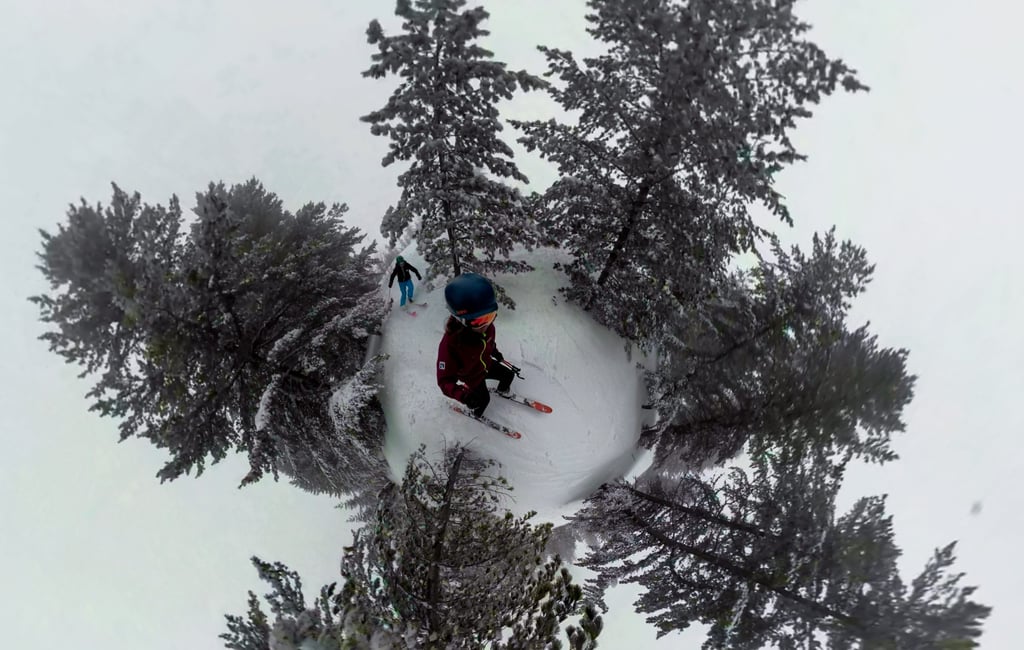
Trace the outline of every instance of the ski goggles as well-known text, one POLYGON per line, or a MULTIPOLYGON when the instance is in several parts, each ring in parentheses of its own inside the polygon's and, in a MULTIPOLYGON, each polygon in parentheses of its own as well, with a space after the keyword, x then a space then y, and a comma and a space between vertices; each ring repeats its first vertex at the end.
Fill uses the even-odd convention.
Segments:
POLYGON ((494 311, 472 319, 467 321, 467 325, 473 328, 482 329, 489 325, 495 320, 497 313, 498 312, 494 311))

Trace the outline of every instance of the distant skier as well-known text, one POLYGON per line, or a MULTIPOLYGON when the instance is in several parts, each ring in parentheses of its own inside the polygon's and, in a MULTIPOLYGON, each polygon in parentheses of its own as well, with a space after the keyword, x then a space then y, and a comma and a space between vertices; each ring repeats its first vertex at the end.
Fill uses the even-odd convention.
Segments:
POLYGON ((497 314, 497 304, 493 287, 487 279, 475 273, 464 273, 452 279, 445 288, 445 301, 450 314, 438 351, 437 382, 443 394, 464 404, 478 417, 483 414, 490 399, 485 379, 498 379, 497 391, 508 394, 515 375, 509 367, 502 364, 503 356, 496 346, 494 321, 497 314))
POLYGON ((396 263, 389 280, 389 290, 392 286, 397 276, 401 293, 400 308, 405 308, 406 302, 413 302, 414 287, 411 277, 410 272, 415 273, 418 280, 423 281, 419 271, 405 260, 400 254, 396 259, 396 263))

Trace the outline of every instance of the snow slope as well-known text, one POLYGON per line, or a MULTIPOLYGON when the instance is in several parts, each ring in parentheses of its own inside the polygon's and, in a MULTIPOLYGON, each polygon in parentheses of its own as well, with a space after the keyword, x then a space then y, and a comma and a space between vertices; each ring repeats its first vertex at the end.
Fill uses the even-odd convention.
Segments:
MULTIPOLYGON (((436 459, 445 446, 457 442, 468 444, 478 454, 501 462, 501 472, 514 488, 511 510, 520 514, 532 509, 539 514, 534 522, 549 521, 561 525, 561 514, 568 514, 601 483, 628 472, 639 456, 636 446, 641 423, 642 385, 636 365, 639 356, 627 352, 627 344, 618 336, 592 321, 579 307, 565 302, 557 290, 566 282, 563 274, 551 267, 555 261, 568 261, 562 252, 546 249, 518 255, 536 267, 531 273, 493 276, 517 303, 514 311, 501 306, 495 323, 497 347, 510 362, 522 368, 523 379, 513 382, 513 392, 542 401, 554 407, 552 414, 544 414, 493 395, 485 415, 523 433, 516 441, 452 410, 437 385, 435 367, 438 347, 448 315, 443 300, 444 280, 435 288, 416 281, 415 301, 428 303, 428 308, 416 307, 416 317, 399 311, 397 282, 391 292, 396 301, 383 330, 382 351, 387 353, 381 397, 388 424, 385 452, 396 475, 400 477, 408 456, 422 443, 436 459)), ((425 275, 425 263, 412 246, 400 253, 425 275)))

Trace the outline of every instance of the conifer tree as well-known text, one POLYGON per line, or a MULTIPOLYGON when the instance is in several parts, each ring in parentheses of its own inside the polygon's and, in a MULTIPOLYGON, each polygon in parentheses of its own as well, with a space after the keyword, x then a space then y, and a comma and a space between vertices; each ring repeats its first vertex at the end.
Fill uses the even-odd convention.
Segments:
POLYGON ((147 205, 115 186, 110 206, 73 205, 55 235, 44 232, 40 267, 52 291, 32 298, 40 307, 42 320, 56 327, 42 336, 50 349, 98 379, 89 393, 95 412, 120 419, 121 439, 139 436, 168 451, 171 458, 157 476, 167 481, 221 459, 232 449, 247 453, 252 468, 244 483, 279 470, 299 476, 307 487, 340 493, 384 469, 378 449, 381 432, 372 368, 363 365, 368 333, 379 329, 383 306, 373 298, 378 272, 372 265, 373 246, 356 249, 364 235, 342 224, 345 205, 308 204, 293 214, 283 208, 279 199, 255 180, 229 188, 214 184, 198 195, 194 221, 187 228, 176 197, 165 207, 147 205), (360 395, 360 408, 343 418, 340 435, 328 400, 343 385, 350 394, 360 395))
POLYGON ((699 622, 709 625, 705 648, 815 647, 844 648, 859 647, 905 649, 973 646, 990 609, 969 599, 975 588, 959 586, 962 575, 947 573, 953 562, 953 544, 939 550, 920 576, 908 587, 899 576, 896 564, 900 552, 894 541, 891 517, 885 514, 884 498, 861 498, 845 516, 835 517, 835 496, 841 483, 842 467, 827 460, 823 454, 799 456, 786 451, 753 460, 752 472, 736 469, 708 480, 690 474, 679 480, 663 473, 651 474, 632 484, 623 481, 603 487, 574 519, 602 542, 582 563, 599 574, 588 590, 592 595, 617 582, 639 583, 644 591, 635 605, 663 635, 699 622))
MULTIPOLYGON (((390 137, 390 148, 382 164, 411 161, 399 178, 401 201, 386 212, 381 229, 392 245, 415 220, 417 246, 428 265, 426 280, 448 273, 456 275, 468 270, 488 274, 531 270, 527 262, 507 260, 514 246, 533 247, 538 238, 519 191, 505 181, 528 182, 512 160, 513 152, 498 136, 502 128, 496 103, 510 98, 517 89, 529 90, 541 87, 543 81, 522 71, 510 71, 477 41, 488 34, 482 25, 489 15, 483 8, 463 9, 466 0, 397 0, 396 13, 403 21, 400 34, 387 36, 377 20, 372 21, 367 31, 369 43, 378 49, 365 76, 381 79, 394 74, 402 79, 385 106, 363 117, 374 134, 390 137)), ((510 307, 514 304, 498 286, 500 298, 510 307)))
POLYGON ((580 61, 569 51, 543 47, 554 83, 550 93, 577 121, 511 122, 525 132, 520 141, 557 165, 561 177, 545 193, 540 227, 571 252, 573 261, 564 267, 571 283, 563 292, 620 335, 649 348, 664 338, 663 326, 710 298, 736 253, 752 250, 766 231, 754 222, 749 206, 760 203, 786 224, 792 220, 773 182, 773 174, 801 157, 788 137, 798 118, 810 116, 809 107, 841 85, 848 90, 863 90, 850 67, 829 57, 805 36, 809 27, 793 14, 795 0, 722 2, 718 0, 589 0, 589 33, 608 48, 605 54, 580 61))
MULTIPOLYGON (((556 639, 561 621, 583 608, 581 589, 575 585, 557 557, 545 563, 541 557, 551 529, 550 523, 534 527, 528 521, 533 514, 517 517, 499 508, 509 489, 505 480, 488 473, 494 461, 478 461, 462 448, 453 449, 440 468, 425 462, 422 448, 409 462, 401 487, 393 486, 382 494, 373 530, 358 537, 349 554, 362 560, 343 564, 343 575, 347 582, 358 585, 362 608, 386 628, 414 624, 425 647, 520 649, 542 647, 556 639)), ((600 629, 600 620, 586 611, 580 628, 566 628, 573 648, 590 648, 600 629)))
POLYGON ((233 650, 292 650, 309 647, 325 650, 348 648, 422 648, 516 650, 563 647, 559 635, 561 625, 569 615, 581 614, 578 626, 565 626, 565 637, 571 650, 593 650, 603 622, 593 607, 582 603, 582 589, 574 583, 558 558, 543 562, 542 553, 551 525, 533 526, 524 518, 501 512, 500 504, 508 489, 504 480, 487 473, 492 464, 473 459, 465 449, 453 449, 440 467, 426 462, 422 448, 412 458, 400 486, 391 485, 384 490, 375 518, 356 533, 353 545, 345 549, 341 570, 343 583, 324 586, 316 608, 304 606, 298 575, 279 564, 269 565, 253 558, 262 578, 275 586, 267 598, 272 608, 273 620, 262 611, 257 597, 250 593, 247 617, 227 616, 229 632, 222 636, 233 650))
POLYGON ((754 454, 784 447, 821 450, 839 458, 854 455, 882 463, 896 458, 890 446, 892 435, 905 429, 901 413, 913 397, 914 376, 907 374, 907 350, 882 348, 866 324, 851 331, 846 318, 854 298, 865 290, 873 271, 863 248, 836 240, 834 231, 814 236, 809 254, 794 246, 789 252, 774 242, 772 259, 763 258, 753 270, 736 274, 720 286, 716 297, 667 328, 672 335, 663 342, 657 371, 650 375, 650 386, 659 420, 645 431, 644 444, 655 449, 657 466, 667 470, 679 464, 729 459, 747 444, 754 454))
POLYGON ((396 650, 411 647, 405 643, 405 636, 399 630, 376 627, 368 622, 365 613, 353 607, 347 594, 352 590, 346 584, 339 593, 336 582, 323 586, 315 602, 310 607, 306 604, 300 576, 282 563, 267 563, 254 556, 252 561, 260 577, 272 587, 272 591, 264 596, 270 607, 270 615, 263 611, 259 597, 250 590, 248 598, 248 609, 245 616, 225 615, 228 631, 220 636, 229 650, 396 650))

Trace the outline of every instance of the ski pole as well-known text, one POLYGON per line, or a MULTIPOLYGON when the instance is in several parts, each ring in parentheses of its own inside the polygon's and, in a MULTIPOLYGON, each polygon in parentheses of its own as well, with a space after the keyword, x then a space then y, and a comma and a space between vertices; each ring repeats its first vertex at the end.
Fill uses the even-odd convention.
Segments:
POLYGON ((517 377, 521 380, 525 378, 520 374, 521 368, 515 366, 506 360, 503 359, 500 364, 505 366, 512 370, 517 377))

